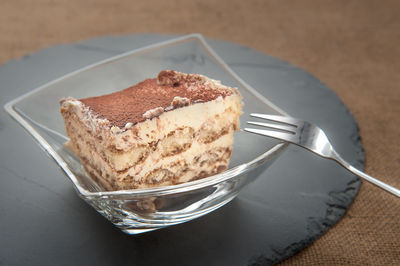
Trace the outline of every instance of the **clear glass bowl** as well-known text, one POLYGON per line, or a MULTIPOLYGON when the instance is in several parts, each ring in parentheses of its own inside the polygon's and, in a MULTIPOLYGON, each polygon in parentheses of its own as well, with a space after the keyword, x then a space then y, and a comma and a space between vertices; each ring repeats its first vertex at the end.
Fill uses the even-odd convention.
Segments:
POLYGON ((210 47, 199 33, 189 35, 137 49, 83 68, 46 84, 6 104, 5 110, 32 135, 41 147, 53 158, 72 182, 78 194, 87 202, 119 228, 129 234, 137 234, 188 221, 208 213, 231 201, 243 188, 259 176, 285 148, 286 144, 270 139, 241 131, 235 133, 234 148, 229 169, 220 174, 184 184, 149 189, 106 191, 93 182, 83 169, 80 161, 64 145, 67 139, 62 118, 59 112, 59 99, 70 96, 77 98, 100 95, 123 89, 150 77, 155 77, 160 70, 172 69, 188 73, 199 73, 221 81, 224 84, 238 88, 243 96, 245 105, 241 123, 244 124, 250 112, 284 114, 284 112, 271 103, 237 76, 210 47))

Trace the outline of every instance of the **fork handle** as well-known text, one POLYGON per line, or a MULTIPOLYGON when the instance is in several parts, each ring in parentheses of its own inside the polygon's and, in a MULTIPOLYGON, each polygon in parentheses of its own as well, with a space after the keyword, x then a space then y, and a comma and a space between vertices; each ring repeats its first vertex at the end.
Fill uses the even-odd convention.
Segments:
POLYGON ((382 189, 387 191, 398 197, 400 197, 400 190, 385 183, 361 171, 354 167, 348 163, 343 159, 335 152, 334 153, 332 157, 332 158, 344 167, 349 171, 358 176, 379 187, 382 189))

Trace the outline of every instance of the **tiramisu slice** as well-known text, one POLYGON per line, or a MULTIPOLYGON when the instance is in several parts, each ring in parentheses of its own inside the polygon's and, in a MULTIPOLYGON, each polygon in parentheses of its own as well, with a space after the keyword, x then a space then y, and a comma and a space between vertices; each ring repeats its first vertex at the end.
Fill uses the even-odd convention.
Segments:
POLYGON ((70 139, 68 146, 79 157, 87 173, 107 190, 134 189, 177 184, 205 177, 219 173, 227 168, 232 151, 233 139, 233 132, 239 128, 239 118, 242 106, 241 97, 237 89, 225 86, 219 82, 198 74, 187 74, 170 70, 166 70, 159 73, 157 78, 145 80, 139 84, 111 94, 81 99, 66 98, 61 100, 61 113, 64 119, 67 134, 70 139))

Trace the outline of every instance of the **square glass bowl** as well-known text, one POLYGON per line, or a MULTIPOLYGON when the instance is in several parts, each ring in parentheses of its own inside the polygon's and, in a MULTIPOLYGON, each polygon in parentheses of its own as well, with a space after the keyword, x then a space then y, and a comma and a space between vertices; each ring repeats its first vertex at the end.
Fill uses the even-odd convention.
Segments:
POLYGON ((94 182, 85 172, 78 158, 67 149, 64 145, 67 140, 63 121, 59 111, 59 99, 67 97, 81 98, 109 93, 120 90, 135 84, 147 78, 154 77, 162 70, 171 69, 187 73, 198 73, 220 81, 226 85, 238 88, 243 97, 244 105, 244 113, 240 119, 243 125, 251 112, 278 114, 285 114, 247 84, 214 52, 201 35, 191 34, 124 53, 73 72, 48 83, 6 104, 5 109, 38 143, 56 162, 72 182, 79 196, 92 206, 121 230, 129 234, 137 234, 188 221, 208 213, 231 201, 245 186, 256 179, 274 160, 284 150, 287 145, 278 141, 242 131, 236 132, 233 152, 229 169, 220 174, 191 182, 177 185, 147 189, 107 191, 94 182))

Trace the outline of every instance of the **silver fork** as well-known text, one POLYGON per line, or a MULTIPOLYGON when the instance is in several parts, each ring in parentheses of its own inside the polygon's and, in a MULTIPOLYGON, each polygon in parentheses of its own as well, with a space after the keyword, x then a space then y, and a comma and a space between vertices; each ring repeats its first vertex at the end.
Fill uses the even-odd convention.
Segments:
POLYGON ((248 120, 248 124, 260 126, 268 129, 244 128, 245 131, 274 138, 298 145, 299 146, 307 149, 322 157, 331 159, 337 162, 349 171, 358 176, 387 191, 399 197, 400 197, 400 190, 393 187, 357 169, 344 160, 335 150, 331 144, 327 136, 322 129, 311 123, 290 117, 252 113, 250 116, 264 119, 273 123, 253 122, 248 120))

